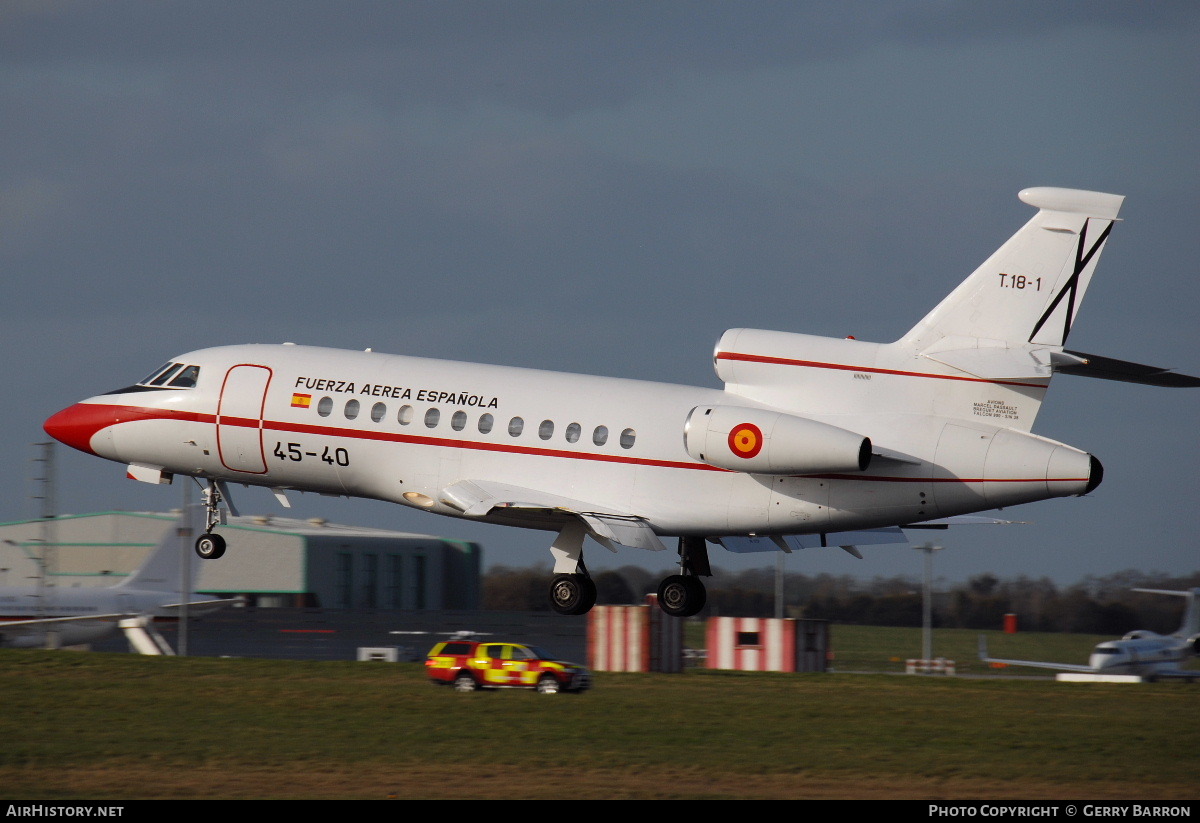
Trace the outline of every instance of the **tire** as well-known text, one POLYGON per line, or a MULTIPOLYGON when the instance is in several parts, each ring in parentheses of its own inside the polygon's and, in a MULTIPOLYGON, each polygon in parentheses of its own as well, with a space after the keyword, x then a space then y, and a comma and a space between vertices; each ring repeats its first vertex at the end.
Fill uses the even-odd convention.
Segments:
POLYGON ((195 543, 195 551, 198 556, 207 560, 213 560, 218 559, 223 556, 226 550, 226 542, 224 538, 217 534, 209 533, 205 533, 198 538, 195 543))
POLYGON ((469 672, 461 671, 455 678, 452 685, 455 691, 460 692, 474 692, 479 688, 473 676, 469 672))
POLYGON ((561 689, 559 682, 552 674, 543 674, 539 679, 536 686, 537 692, 541 694, 557 694, 561 689))
POLYGON ((551 583, 550 600, 553 610, 562 615, 581 615, 590 610, 596 601, 596 587, 591 578, 580 574, 562 574, 554 577, 551 583))
POLYGON ((704 607, 706 600, 706 591, 701 581, 693 576, 673 575, 664 579, 658 589, 659 606, 668 615, 679 617, 687 617, 695 615, 704 607))

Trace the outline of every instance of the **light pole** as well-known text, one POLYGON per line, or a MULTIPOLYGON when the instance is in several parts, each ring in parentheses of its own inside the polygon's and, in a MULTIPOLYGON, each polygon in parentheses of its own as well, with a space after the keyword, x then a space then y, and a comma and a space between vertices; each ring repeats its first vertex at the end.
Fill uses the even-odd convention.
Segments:
POLYGON ((927 666, 932 659, 932 617, 931 613, 932 591, 932 564, 933 552, 941 550, 945 547, 928 543, 912 547, 924 553, 923 610, 923 641, 922 658, 927 666))

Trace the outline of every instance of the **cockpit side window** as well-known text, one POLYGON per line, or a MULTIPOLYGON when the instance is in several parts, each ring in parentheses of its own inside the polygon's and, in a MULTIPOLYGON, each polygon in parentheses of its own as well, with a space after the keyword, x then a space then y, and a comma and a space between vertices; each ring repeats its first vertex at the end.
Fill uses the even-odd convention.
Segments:
POLYGON ((197 384, 200 368, 195 365, 187 365, 170 381, 169 386, 177 388, 194 388, 197 384))

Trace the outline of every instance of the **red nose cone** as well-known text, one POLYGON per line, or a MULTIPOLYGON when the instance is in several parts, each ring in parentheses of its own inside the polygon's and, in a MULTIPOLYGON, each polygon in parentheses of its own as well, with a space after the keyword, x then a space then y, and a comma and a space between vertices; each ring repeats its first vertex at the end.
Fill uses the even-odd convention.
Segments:
POLYGON ((117 422, 113 407, 102 405, 76 404, 55 414, 45 421, 43 427, 45 432, 58 441, 84 452, 95 455, 91 445, 92 438, 98 431, 117 422))

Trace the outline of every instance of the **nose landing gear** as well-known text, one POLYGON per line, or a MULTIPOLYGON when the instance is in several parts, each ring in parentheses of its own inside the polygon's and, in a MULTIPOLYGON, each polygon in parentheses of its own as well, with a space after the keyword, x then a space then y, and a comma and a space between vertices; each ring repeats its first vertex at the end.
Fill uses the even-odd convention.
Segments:
POLYGON ((226 540, 220 535, 212 533, 204 533, 195 541, 195 550, 198 556, 204 559, 217 559, 224 555, 226 548, 226 540))
POLYGON ((233 507, 227 493, 222 495, 222 484, 210 480, 202 492, 206 515, 205 520, 205 531, 196 541, 194 546, 196 554, 203 559, 212 560, 222 557, 226 550, 226 540, 220 535, 213 533, 214 528, 225 523, 224 511, 218 507, 224 501, 228 507, 233 507))

